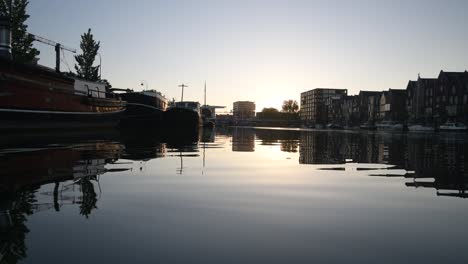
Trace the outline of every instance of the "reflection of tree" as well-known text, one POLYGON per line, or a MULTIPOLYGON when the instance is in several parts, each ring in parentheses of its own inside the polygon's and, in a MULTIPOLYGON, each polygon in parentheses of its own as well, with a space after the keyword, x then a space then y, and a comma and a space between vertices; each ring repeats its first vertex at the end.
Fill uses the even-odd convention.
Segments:
POLYGON ((31 191, 19 192, 9 197, 0 197, 4 201, 9 201, 5 208, 0 208, 0 228, 0 263, 16 263, 27 257, 26 250, 27 250, 25 242, 26 235, 29 231, 25 224, 27 215, 31 215, 33 212, 33 205, 36 201, 34 196, 35 190, 31 191))
POLYGON ((96 177, 95 176, 91 177, 88 177, 82 178, 75 183, 80 186, 82 194, 81 201, 78 201, 78 204, 80 204, 80 214, 85 216, 87 219, 91 213, 93 209, 97 209, 96 202, 97 204, 97 195, 94 189, 94 185, 91 181, 93 178, 95 181, 96 177))

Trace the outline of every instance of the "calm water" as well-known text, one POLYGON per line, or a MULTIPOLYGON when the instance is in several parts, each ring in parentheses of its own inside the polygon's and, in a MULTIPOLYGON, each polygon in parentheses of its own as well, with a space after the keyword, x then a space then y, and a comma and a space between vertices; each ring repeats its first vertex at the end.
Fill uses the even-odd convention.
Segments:
POLYGON ((116 131, 78 135, 74 134, 3 136, 0 142, 0 263, 277 263, 467 263, 468 198, 468 135, 416 135, 363 132, 291 131, 268 129, 233 128, 228 130, 205 131, 202 135, 165 136, 148 133, 136 135, 116 131))

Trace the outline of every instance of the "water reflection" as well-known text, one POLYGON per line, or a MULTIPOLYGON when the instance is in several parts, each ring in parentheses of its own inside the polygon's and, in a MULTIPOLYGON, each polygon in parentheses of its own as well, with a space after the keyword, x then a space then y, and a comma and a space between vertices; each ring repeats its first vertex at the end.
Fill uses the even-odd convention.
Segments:
POLYGON ((420 188, 434 188, 438 196, 448 196, 464 198, 468 197, 466 190, 468 182, 468 140, 464 134, 413 134, 345 131, 305 131, 273 129, 234 128, 232 132, 232 151, 255 151, 256 139, 259 146, 279 146, 281 151, 292 153, 299 151, 299 164, 324 165, 319 170, 364 171, 367 176, 402 177, 410 180, 404 184, 409 187, 420 188))
POLYGON ((235 152, 254 152, 255 150, 255 131, 254 129, 246 128, 241 128, 235 127, 232 131, 232 151, 235 152))
MULTIPOLYGON (((79 215, 89 218, 98 207, 98 202, 102 194, 100 183, 100 174, 132 170, 131 163, 123 162, 118 160, 126 160, 142 162, 164 157, 169 153, 180 153, 180 157, 194 155, 186 153, 198 153, 198 147, 199 133, 177 134, 177 138, 152 132, 135 134, 127 131, 122 132, 114 131, 95 131, 87 133, 66 132, 28 135, 5 135, 0 142, 0 210, 0 263, 16 263, 27 258, 27 249, 25 240, 29 230, 26 224, 29 216, 41 212, 52 210, 59 212, 65 207, 76 207, 79 215)), ((209 139, 215 136, 211 135, 209 139)))
MULTIPOLYGON (((156 241, 162 232, 168 240, 175 239, 163 231, 180 228, 169 223, 180 221, 186 225, 184 236, 189 237, 198 226, 208 230, 216 223, 209 222, 212 217, 220 217, 222 224, 231 219, 244 219, 244 223, 251 224, 259 212, 280 216, 255 219, 259 224, 274 218, 292 230, 299 224, 303 230, 322 229, 309 223, 325 217, 328 223, 330 212, 339 213, 353 225, 354 209, 339 211, 350 198, 352 206, 368 202, 368 196, 359 201, 361 187, 366 185, 366 181, 379 182, 375 187, 384 187, 389 182, 383 177, 391 177, 407 193, 417 193, 408 188, 434 189, 437 196, 467 198, 468 172, 468 142, 464 135, 413 135, 366 132, 290 131, 277 129, 221 128, 188 134, 166 134, 156 131, 139 132, 123 131, 100 132, 83 135, 21 136, 7 136, 0 140, 0 241, 0 263, 15 263, 29 260, 27 241, 32 216, 43 212, 69 214, 89 223, 98 215, 107 215, 106 221, 120 221, 103 208, 115 202, 125 224, 133 223, 136 215, 150 215, 159 222, 160 227, 151 239, 156 241), (108 184, 118 182, 121 178, 114 181, 115 175, 144 175, 140 177, 128 177, 121 188, 106 188, 101 178, 108 179, 108 184), (324 177, 333 178, 330 185, 315 187, 324 177), (356 184, 346 190, 340 185, 351 182, 356 184), (104 202, 106 195, 113 195, 114 201, 104 202), (347 195, 341 201, 339 191, 344 191, 347 195), (197 219, 192 221, 183 217, 188 215, 197 219), (129 192, 125 199, 115 199, 129 192), (147 172, 144 164, 149 164, 147 172)), ((242 231, 244 226, 238 226, 234 220, 229 226, 242 231)), ((143 236, 150 236, 143 226, 143 236)), ((376 192, 369 192, 369 196, 377 197, 376 192)), ((267 227, 262 224, 251 230, 267 227)), ((58 215, 48 215, 47 221, 58 215)), ((288 243, 295 243, 289 235, 288 243)), ((141 221, 152 224, 143 217, 141 221)), ((227 232, 218 226, 219 232, 227 232)), ((202 234, 217 237, 207 232, 202 234)), ((451 202, 459 199, 447 199, 451 202)))
MULTIPOLYGON (((402 169, 404 173, 394 174, 390 173, 378 174, 369 171, 368 176, 401 176, 411 180, 405 186, 414 187, 435 188, 438 195, 456 196, 466 198, 465 192, 468 181, 468 144, 464 135, 440 135, 426 134, 409 136, 402 134, 333 132, 302 132, 300 139, 300 164, 346 164, 351 162, 360 164, 361 168, 365 169, 365 164, 386 164, 402 169)), ((335 165, 329 169, 337 169, 335 165)))
POLYGON ((299 145, 300 131, 274 130, 257 130, 256 135, 258 139, 261 143, 261 145, 280 145, 281 151, 286 152, 295 153, 298 151, 299 145))
POLYGON ((2 151, 0 157, 0 202, 0 228, 1 232, 0 247, 0 263, 14 263, 26 257, 25 237, 29 230, 26 225, 28 216, 43 211, 52 210, 59 211, 64 205, 78 206, 79 214, 88 218, 97 207, 98 195, 96 191, 96 184, 99 180, 99 175, 109 171, 105 166, 116 161, 120 156, 123 147, 119 144, 108 142, 96 142, 94 143, 79 143, 75 145, 59 146, 55 143, 48 147, 40 147, 27 149, 21 148, 7 148, 2 151), (50 184, 54 185, 53 190, 45 191, 40 187, 50 184))

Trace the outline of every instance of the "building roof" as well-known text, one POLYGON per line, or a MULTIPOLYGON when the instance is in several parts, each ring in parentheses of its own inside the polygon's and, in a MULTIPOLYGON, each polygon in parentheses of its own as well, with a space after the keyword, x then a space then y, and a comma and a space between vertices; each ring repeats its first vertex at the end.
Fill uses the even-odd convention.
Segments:
POLYGON ((253 103, 253 104, 256 102, 248 101, 235 101, 234 104, 239 103, 253 103))
POLYGON ((314 89, 306 91, 301 93, 301 96, 305 94, 314 92, 323 91, 331 91, 331 90, 335 91, 346 92, 346 94, 348 90, 347 89, 339 88, 314 88, 314 89))
POLYGON ((359 93, 359 95, 367 95, 369 96, 374 95, 378 95, 382 93, 382 91, 362 91, 362 89, 359 93))
POLYGON ((451 79, 452 80, 456 80, 467 81, 468 79, 468 73, 467 71, 461 72, 445 72, 441 70, 440 74, 439 75, 438 79, 445 78, 451 79))
POLYGON ((389 92, 395 94, 406 94, 406 89, 395 89, 389 88, 389 92))

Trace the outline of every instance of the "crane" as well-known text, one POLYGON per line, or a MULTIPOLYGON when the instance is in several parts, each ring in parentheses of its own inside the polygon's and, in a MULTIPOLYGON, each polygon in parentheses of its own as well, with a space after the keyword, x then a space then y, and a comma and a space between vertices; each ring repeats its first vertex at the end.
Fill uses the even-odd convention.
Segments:
POLYGON ((45 38, 29 33, 34 39, 36 41, 55 47, 56 57, 56 72, 59 73, 60 73, 60 52, 61 50, 65 50, 75 53, 77 52, 76 49, 70 48, 65 46, 61 44, 45 38))

